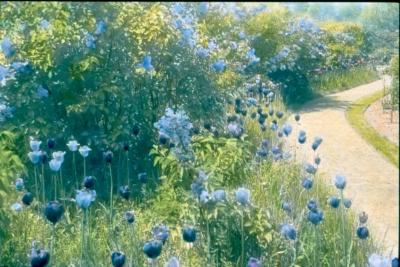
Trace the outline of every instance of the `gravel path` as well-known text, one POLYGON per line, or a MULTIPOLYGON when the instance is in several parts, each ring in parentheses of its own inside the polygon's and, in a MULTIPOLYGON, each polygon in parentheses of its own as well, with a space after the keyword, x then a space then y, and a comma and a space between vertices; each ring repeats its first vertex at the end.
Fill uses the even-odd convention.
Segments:
MULTIPOLYGON (((313 156, 313 152, 310 148, 315 136, 323 137, 323 141, 318 150, 321 160, 319 170, 324 176, 327 183, 332 184, 332 178, 339 173, 347 176, 347 186, 344 192, 345 196, 353 200, 353 209, 357 214, 364 210, 369 216, 368 223, 370 231, 374 238, 383 245, 385 254, 397 254, 398 250, 399 218, 399 169, 389 162, 369 144, 350 126, 345 117, 345 111, 349 104, 354 101, 383 89, 383 80, 374 82, 341 92, 330 95, 314 100, 303 106, 300 112, 301 116, 300 125, 294 127, 294 132, 291 136, 290 144, 293 144, 299 130, 304 130, 307 135, 307 142, 296 150, 297 158, 301 162, 310 161, 313 156)), ((290 116, 289 122, 295 126, 294 116, 290 116)))

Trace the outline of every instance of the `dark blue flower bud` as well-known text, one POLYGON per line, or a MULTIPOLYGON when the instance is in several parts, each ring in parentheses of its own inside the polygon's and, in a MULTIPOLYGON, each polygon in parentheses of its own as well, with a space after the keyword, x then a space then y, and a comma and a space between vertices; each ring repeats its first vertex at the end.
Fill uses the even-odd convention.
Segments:
POLYGON ((207 122, 205 123, 204 124, 204 128, 209 131, 211 130, 211 123, 207 122))
POLYGON ((122 267, 125 263, 126 258, 123 252, 116 251, 112 253, 111 256, 112 265, 115 267, 122 267))
POLYGON ((359 227, 358 227, 356 232, 358 237, 361 239, 366 239, 369 235, 369 231, 365 226, 361 226, 359 227))
POLYGON ((147 181, 147 173, 143 172, 144 173, 140 173, 139 172, 138 177, 139 182, 144 183, 148 182, 147 181))
POLYGON ((164 135, 160 135, 159 138, 159 142, 162 146, 163 145, 167 144, 168 140, 168 137, 164 135))
POLYGON ((307 206, 310 211, 317 211, 317 202, 313 199, 312 199, 308 201, 307 206))
POLYGON ((47 219, 48 220, 54 224, 56 224, 61 218, 64 212, 64 207, 57 201, 50 201, 46 206, 44 212, 45 216, 47 219))
POLYGON ((182 234, 183 240, 189 243, 193 243, 196 239, 196 231, 195 229, 190 227, 187 227, 182 230, 182 234))
POLYGON ((313 184, 313 180, 310 178, 305 178, 302 182, 302 186, 306 189, 308 190, 312 188, 313 184))
POLYGON ((340 204, 340 199, 336 198, 338 197, 333 196, 328 199, 328 203, 331 207, 336 208, 338 208, 340 204))
POLYGON ((104 160, 108 163, 111 163, 113 158, 113 154, 112 152, 108 150, 109 151, 103 152, 103 156, 104 160))
POLYGON ((300 119, 300 115, 299 114, 295 114, 295 120, 298 122, 300 119))
POLYGON ((124 200, 129 200, 130 194, 131 192, 128 186, 127 185, 125 186, 120 186, 119 188, 119 192, 122 198, 126 199, 124 200))
POLYGON ((323 214, 322 211, 309 211, 307 219, 313 224, 316 225, 320 224, 324 217, 323 218, 323 214))
POLYGON ((392 259, 391 264, 392 267, 399 267, 399 259, 396 257, 392 259))
POLYGON ((124 215, 126 221, 130 224, 132 224, 135 220, 135 216, 133 211, 127 211, 124 215))
POLYGON ((136 136, 140 133, 140 129, 139 125, 135 124, 132 129, 133 136, 134 135, 136 136))
POLYGON ((129 147, 130 149, 129 144, 130 143, 124 143, 123 146, 123 150, 125 151, 129 151, 129 147))
POLYGON ((91 176, 86 176, 83 181, 83 186, 88 189, 94 189, 94 188, 96 181, 95 177, 91 176))
POLYGON ((53 149, 54 148, 56 143, 55 141, 56 140, 52 138, 47 140, 47 144, 49 149, 53 149))
POLYGON ((29 192, 25 192, 22 198, 22 202, 26 205, 29 206, 33 201, 33 194, 29 192))
POLYGON ((280 119, 281 118, 283 117, 284 113, 281 111, 277 111, 276 113, 276 117, 280 119))
POLYGON ((30 261, 31 267, 42 267, 46 266, 49 262, 50 258, 50 256, 49 252, 45 250, 41 250, 33 248, 32 248, 30 256, 30 261))

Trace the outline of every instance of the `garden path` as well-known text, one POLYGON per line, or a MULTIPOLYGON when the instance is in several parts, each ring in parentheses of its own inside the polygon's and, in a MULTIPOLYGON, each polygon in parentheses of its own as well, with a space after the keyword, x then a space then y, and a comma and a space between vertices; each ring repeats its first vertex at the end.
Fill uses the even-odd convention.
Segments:
MULTIPOLYGON (((305 130, 307 137, 306 145, 297 145, 297 159, 303 162, 312 160, 314 154, 311 148, 311 144, 316 136, 322 137, 323 141, 317 152, 322 159, 318 170, 325 178, 327 183, 332 184, 332 178, 339 172, 347 177, 347 185, 344 193, 345 197, 351 198, 353 202, 352 208, 357 214, 363 210, 369 215, 368 226, 375 239, 383 245, 385 256, 398 254, 399 230, 399 170, 360 136, 350 125, 345 117, 346 108, 354 101, 383 89, 383 79, 371 83, 333 94, 311 101, 302 107, 300 111, 301 118, 298 126, 295 126, 289 143, 294 145, 299 130, 305 130)), ((289 123, 295 125, 294 116, 290 116, 289 123)))

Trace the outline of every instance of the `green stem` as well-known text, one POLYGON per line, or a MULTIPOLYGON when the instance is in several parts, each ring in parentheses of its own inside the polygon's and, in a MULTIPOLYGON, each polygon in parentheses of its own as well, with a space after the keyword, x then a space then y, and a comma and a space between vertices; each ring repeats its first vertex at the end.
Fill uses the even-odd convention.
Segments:
POLYGON ((57 174, 53 174, 52 177, 53 175, 54 187, 54 200, 58 199, 57 198, 57 174))
POLYGON ((244 243, 245 240, 243 239, 245 238, 244 235, 244 212, 242 209, 241 216, 241 265, 239 266, 245 266, 244 263, 245 246, 244 243))
POLYGON ((55 224, 52 224, 51 243, 51 251, 50 249, 51 253, 50 258, 51 264, 48 266, 55 266, 55 224))
POLYGON ((83 158, 84 162, 84 177, 86 177, 86 158, 85 157, 83 158))
POLYGON ((59 180, 60 185, 60 189, 61 195, 63 199, 63 204, 65 208, 65 190, 63 186, 62 171, 62 167, 61 167, 59 172, 60 178, 60 182, 59 180))
POLYGON ((41 177, 42 189, 42 202, 45 203, 45 186, 44 181, 45 183, 44 168, 44 164, 42 164, 42 173, 41 177))
POLYGON ((112 231, 113 227, 113 182, 112 169, 111 164, 109 164, 110 180, 110 228, 112 231))
MULTIPOLYGON (((38 185, 39 187, 38 183, 37 172, 37 167, 35 164, 34 169, 35 184, 36 196, 35 195, 36 199, 39 199, 39 190, 38 185)), ((39 204, 38 206, 38 210, 40 213, 39 208, 39 204)))
POLYGON ((127 173, 127 183, 128 187, 130 186, 130 182, 129 167, 129 156, 128 152, 129 154, 128 150, 126 153, 126 157, 127 173))
POLYGON ((81 257, 80 266, 82 267, 84 266, 84 262, 85 244, 85 213, 86 213, 84 209, 83 211, 81 225, 81 257))
MULTIPOLYGON (((341 200, 342 204, 340 210, 341 208, 341 212, 342 230, 342 236, 345 237, 345 226, 344 213, 343 196, 343 190, 340 190, 341 200)), ((346 247, 346 241, 344 237, 343 239, 343 255, 345 258, 345 267, 347 264, 346 247)))
POLYGON ((79 187, 79 184, 77 176, 76 161, 75 156, 75 152, 71 153, 73 154, 73 160, 74 170, 74 174, 76 189, 80 188, 79 187))

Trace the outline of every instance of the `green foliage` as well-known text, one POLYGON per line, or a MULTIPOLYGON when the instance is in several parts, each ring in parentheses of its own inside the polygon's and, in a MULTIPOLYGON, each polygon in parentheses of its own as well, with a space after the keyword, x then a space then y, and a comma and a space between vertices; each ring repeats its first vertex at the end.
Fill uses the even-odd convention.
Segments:
POLYGON ((390 87, 390 101, 392 110, 399 110, 399 55, 395 55, 392 59, 391 61, 390 68, 390 74, 392 78, 392 81, 390 87))

